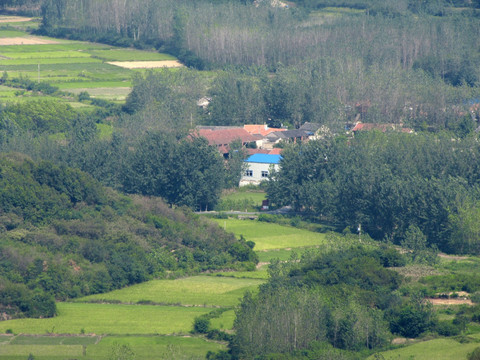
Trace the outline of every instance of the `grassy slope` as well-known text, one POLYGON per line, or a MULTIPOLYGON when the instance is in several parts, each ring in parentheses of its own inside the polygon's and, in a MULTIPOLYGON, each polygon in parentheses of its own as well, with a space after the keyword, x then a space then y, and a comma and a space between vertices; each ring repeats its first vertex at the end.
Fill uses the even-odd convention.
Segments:
MULTIPOLYGON (((27 343, 20 346, 16 345, 0 346, 0 359, 5 360, 9 360, 26 359, 29 354, 34 354, 36 360, 48 360, 81 358, 87 360, 96 360, 111 359, 112 349, 118 345, 127 345, 134 353, 136 359, 152 360, 163 359, 204 359, 206 352, 219 350, 225 347, 220 344, 206 341, 205 339, 194 337, 164 336, 154 336, 142 337, 132 336, 128 337, 122 336, 111 336, 103 338, 96 344, 82 342, 75 345, 58 345, 58 342, 52 342, 52 337, 31 338, 27 343), (82 347, 83 343, 85 343, 85 348, 82 347)), ((99 337, 93 337, 97 342, 99 337)))
POLYGON ((224 219, 216 219, 217 223, 228 231, 232 232, 238 236, 243 235, 246 240, 250 240, 256 243, 254 250, 258 251, 275 249, 296 248, 321 245, 326 243, 325 234, 317 233, 291 227, 281 225, 250 220, 224 219))
POLYGON ((114 291, 109 293, 94 295, 78 299, 78 301, 105 300, 111 301, 114 300, 125 302, 135 303, 141 301, 150 301, 155 303, 168 304, 175 304, 201 306, 215 306, 228 307, 236 305, 246 290, 254 290, 264 281, 256 279, 239 279, 223 277, 207 276, 196 276, 173 280, 155 280, 114 291))
MULTIPOLYGON (((451 339, 436 339, 433 340, 421 342, 408 346, 394 350, 383 352, 381 353, 385 360, 402 359, 429 360, 433 359, 438 360, 467 359, 467 355, 477 347, 480 345, 477 343, 469 343, 463 344, 451 339)), ((372 356, 367 359, 372 360, 376 358, 372 356)))
POLYGON ((7 329, 11 329, 14 333, 37 334, 55 333, 60 334, 79 334, 83 331, 87 333, 104 334, 158 334, 187 333, 191 330, 194 318, 203 314, 208 313, 211 309, 200 307, 186 307, 138 305, 102 304, 68 303, 58 303, 58 316, 46 319, 18 319, 0 322, 0 333, 5 333, 7 329))

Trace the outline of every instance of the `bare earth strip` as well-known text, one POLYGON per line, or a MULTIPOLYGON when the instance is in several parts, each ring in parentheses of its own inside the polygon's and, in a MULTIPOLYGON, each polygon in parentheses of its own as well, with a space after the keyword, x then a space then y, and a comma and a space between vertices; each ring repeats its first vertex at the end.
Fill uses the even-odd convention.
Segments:
POLYGON ((0 17, 0 23, 19 22, 27 22, 33 20, 33 18, 24 17, 10 16, 8 17, 0 17))
POLYGON ((53 40, 40 38, 38 37, 13 37, 11 38, 0 38, 0 46, 5 45, 34 45, 53 44, 57 44, 58 42, 53 40))
POLYGON ((109 64, 129 69, 150 68, 160 68, 164 67, 168 68, 179 67, 184 67, 179 61, 173 60, 169 60, 167 61, 121 61, 107 62, 109 64))
POLYGON ((473 303, 471 300, 467 299, 436 299, 430 298, 432 299, 427 299, 434 305, 463 305, 461 304, 473 305, 473 303))

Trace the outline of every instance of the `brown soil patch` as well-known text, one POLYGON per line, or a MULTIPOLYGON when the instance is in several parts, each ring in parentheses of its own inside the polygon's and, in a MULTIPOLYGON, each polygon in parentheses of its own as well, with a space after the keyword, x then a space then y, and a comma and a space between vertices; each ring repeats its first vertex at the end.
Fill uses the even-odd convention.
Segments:
POLYGON ((463 305, 461 304, 473 305, 473 302, 469 299, 440 299, 434 298, 436 299, 430 298, 432 299, 427 299, 434 305, 463 305))
POLYGON ((33 18, 16 16, 12 16, 10 17, 0 17, 0 23, 21 22, 27 22, 33 20, 33 18))
POLYGON ((41 38, 39 37, 13 37, 11 38, 0 38, 0 46, 5 45, 33 45, 54 44, 58 44, 58 42, 53 40, 41 38))
POLYGON ((161 68, 166 67, 164 68, 184 67, 179 61, 173 60, 169 60, 167 61, 121 61, 107 62, 109 64, 129 69, 152 68, 161 68))
POLYGON ((264 266, 267 265, 271 264, 269 263, 271 262, 259 262, 256 266, 257 269, 259 269, 264 266))
POLYGON ((466 260, 470 258, 467 256, 460 256, 448 255, 443 253, 439 253, 438 256, 442 258, 444 258, 450 260, 466 260))

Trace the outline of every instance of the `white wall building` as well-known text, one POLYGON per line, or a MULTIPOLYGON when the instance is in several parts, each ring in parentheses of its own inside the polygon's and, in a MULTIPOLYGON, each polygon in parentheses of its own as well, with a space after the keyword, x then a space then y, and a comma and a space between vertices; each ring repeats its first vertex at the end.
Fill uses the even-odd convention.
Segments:
POLYGON ((256 185, 265 180, 268 180, 271 170, 274 169, 277 171, 280 169, 280 161, 281 157, 280 155, 264 154, 254 154, 245 160, 246 166, 245 170, 240 181, 239 186, 243 186, 251 184, 256 185))

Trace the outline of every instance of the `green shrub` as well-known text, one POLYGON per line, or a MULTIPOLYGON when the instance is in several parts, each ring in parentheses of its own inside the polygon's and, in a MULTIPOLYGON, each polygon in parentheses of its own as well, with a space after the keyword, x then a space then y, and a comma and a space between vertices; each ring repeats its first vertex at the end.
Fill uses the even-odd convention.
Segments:
POLYGON ((449 321, 440 321, 437 325, 435 329, 439 335, 446 336, 454 336, 459 335, 461 331, 460 330, 459 326, 456 325, 449 321))
POLYGON ((194 334, 195 333, 205 334, 209 332, 210 324, 210 320, 204 317, 198 317, 194 319, 193 330, 194 334))
POLYGON ((480 347, 477 347, 473 352, 469 353, 467 359, 470 360, 480 360, 480 347))

